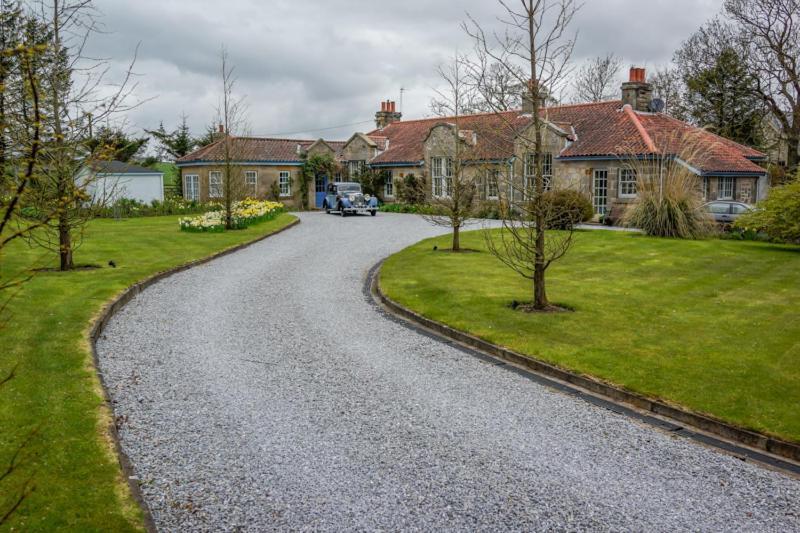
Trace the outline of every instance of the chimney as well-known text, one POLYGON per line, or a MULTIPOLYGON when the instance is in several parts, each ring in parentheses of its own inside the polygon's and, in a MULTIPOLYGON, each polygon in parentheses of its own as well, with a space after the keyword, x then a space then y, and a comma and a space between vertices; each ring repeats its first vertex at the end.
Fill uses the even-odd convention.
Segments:
MULTIPOLYGON (((522 112, 525 114, 532 114, 533 110, 533 94, 535 91, 535 80, 530 80, 528 84, 528 89, 524 93, 522 97, 522 112)), ((539 92, 539 109, 543 109, 547 106, 548 96, 546 89, 540 87, 539 92)))
POLYGON ((646 80, 646 72, 644 68, 630 67, 629 81, 622 84, 622 104, 631 106, 635 111, 646 112, 650 111, 650 103, 652 99, 653 88, 646 80))
POLYGON ((402 114, 396 111, 396 103, 388 100, 381 102, 381 110, 375 114, 375 119, 377 129, 382 129, 393 122, 401 120, 402 114))

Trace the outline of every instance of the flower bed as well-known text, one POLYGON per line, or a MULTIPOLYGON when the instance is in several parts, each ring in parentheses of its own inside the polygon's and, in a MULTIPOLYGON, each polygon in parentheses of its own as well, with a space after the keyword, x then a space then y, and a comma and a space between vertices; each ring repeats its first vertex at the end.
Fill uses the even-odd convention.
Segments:
MULTIPOLYGON (((243 229, 254 224, 272 219, 285 210, 285 206, 281 203, 269 201, 262 201, 250 199, 234 202, 232 212, 232 229, 243 229)), ((221 232, 225 230, 225 209, 211 210, 196 217, 183 218, 179 220, 180 229, 184 231, 199 232, 221 232)))

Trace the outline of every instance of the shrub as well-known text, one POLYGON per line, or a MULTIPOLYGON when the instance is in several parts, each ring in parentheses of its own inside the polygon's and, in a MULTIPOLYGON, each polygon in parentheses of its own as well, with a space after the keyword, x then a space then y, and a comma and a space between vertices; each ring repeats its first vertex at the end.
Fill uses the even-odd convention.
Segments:
POLYGON ((545 192, 546 203, 548 207, 548 221, 547 225, 549 229, 570 229, 576 225, 591 219, 594 213, 593 206, 587 197, 578 191, 570 189, 556 190, 545 192))
POLYGON ((147 216, 184 215, 205 212, 210 208, 211 204, 204 204, 194 201, 189 201, 179 197, 167 197, 162 201, 155 200, 148 204, 133 199, 121 198, 115 201, 112 205, 99 207, 94 209, 95 216, 102 218, 126 218, 147 216))
POLYGON ((639 196, 632 206, 626 211, 623 217, 623 221, 626 226, 638 228, 651 236, 691 239, 703 238, 711 234, 714 229, 713 223, 706 212, 702 208, 700 201, 694 198, 695 194, 666 194, 662 196, 652 192, 639 192, 639 196))
POLYGON ((741 216, 734 224, 734 228, 746 231, 751 230, 758 232, 763 232, 773 239, 784 242, 795 243, 800 243, 800 170, 797 176, 789 183, 773 188, 767 199, 758 203, 756 210, 741 216))
MULTIPOLYGON (((273 219, 285 209, 283 204, 275 202, 247 199, 234 203, 232 213, 232 229, 243 229, 257 223, 273 219)), ((221 232, 225 230, 225 215, 223 211, 218 209, 209 211, 198 216, 179 219, 180 230, 194 232, 221 232)))
POLYGON ((427 204, 410 204, 399 202, 396 203, 384 204, 378 209, 382 212, 405 213, 409 214, 432 215, 439 215, 443 214, 443 210, 427 204))
POLYGON ((424 177, 417 177, 412 172, 406 175, 401 179, 396 181, 397 197, 400 203, 414 205, 424 204, 426 201, 426 181, 424 177))

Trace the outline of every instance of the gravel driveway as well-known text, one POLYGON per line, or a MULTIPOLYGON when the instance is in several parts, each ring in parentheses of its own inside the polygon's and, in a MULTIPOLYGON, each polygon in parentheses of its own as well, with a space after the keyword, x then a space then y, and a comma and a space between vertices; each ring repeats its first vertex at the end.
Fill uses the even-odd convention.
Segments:
POLYGON ((501 530, 725 530, 800 531, 800 481, 739 460, 550 389, 388 320, 367 301, 362 291, 367 270, 386 255, 441 231, 410 215, 346 218, 309 212, 299 226, 239 252, 176 275, 147 289, 112 319, 98 348, 102 371, 122 425, 120 434, 159 528, 166 530, 501 530))

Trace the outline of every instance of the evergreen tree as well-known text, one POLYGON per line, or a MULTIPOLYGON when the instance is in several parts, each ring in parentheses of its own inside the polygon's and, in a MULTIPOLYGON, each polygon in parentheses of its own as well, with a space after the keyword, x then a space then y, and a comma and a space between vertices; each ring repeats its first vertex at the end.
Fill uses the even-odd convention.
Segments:
POLYGON ((182 157, 193 151, 199 142, 191 136, 187 121, 186 115, 182 115, 180 124, 174 131, 170 132, 166 131, 162 122, 157 130, 145 130, 159 142, 160 154, 169 156, 174 159, 182 157))
POLYGON ((684 80, 687 88, 686 101, 690 115, 694 122, 719 135, 750 146, 758 146, 761 142, 761 127, 764 117, 764 110, 760 98, 754 93, 754 82, 739 54, 732 48, 725 48, 715 57, 715 62, 697 73, 688 75, 684 80))
POLYGON ((130 136, 120 129, 107 127, 101 127, 86 141, 86 145, 90 152, 100 159, 111 159, 124 162, 129 162, 140 153, 149 141, 149 137, 138 137, 130 136))
POLYGON ((745 51, 740 40, 736 39, 732 28, 715 18, 704 26, 682 45, 675 55, 675 62, 685 88, 682 104, 687 119, 698 126, 706 128, 719 135, 747 145, 758 146, 761 140, 761 127, 765 112, 763 100, 757 93, 757 81, 750 72, 745 59, 745 51))

